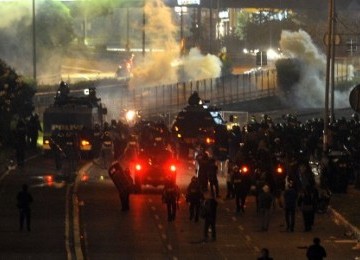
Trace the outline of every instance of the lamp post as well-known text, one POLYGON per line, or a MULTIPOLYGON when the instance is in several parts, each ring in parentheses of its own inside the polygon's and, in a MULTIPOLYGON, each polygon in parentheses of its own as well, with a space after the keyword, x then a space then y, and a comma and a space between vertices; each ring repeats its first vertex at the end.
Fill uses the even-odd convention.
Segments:
MULTIPOLYGON (((331 71, 331 57, 333 53, 332 51, 334 47, 332 46, 334 43, 334 28, 333 24, 334 12, 334 0, 328 0, 328 27, 327 48, 326 73, 325 92, 325 100, 324 117, 324 121, 323 144, 323 152, 327 152, 328 148, 328 139, 329 131, 328 127, 329 121, 329 105, 330 73, 334 73, 331 71)), ((333 57, 332 57, 333 60, 335 58, 333 57)))
POLYGON ((32 0, 32 34, 33 52, 33 77, 36 83, 37 78, 36 61, 36 27, 35 20, 36 22, 35 9, 35 0, 32 0))

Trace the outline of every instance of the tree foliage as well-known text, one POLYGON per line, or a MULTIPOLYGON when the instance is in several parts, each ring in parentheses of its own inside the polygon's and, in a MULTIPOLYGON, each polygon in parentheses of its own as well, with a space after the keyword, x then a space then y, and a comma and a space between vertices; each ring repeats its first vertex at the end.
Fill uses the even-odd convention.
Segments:
POLYGON ((73 30, 73 19, 68 8, 60 2, 51 0, 47 0, 42 2, 38 9, 36 16, 36 21, 37 43, 40 47, 44 47, 48 49, 55 48, 63 48, 69 45, 74 37, 73 30))
POLYGON ((28 81, 21 76, 18 75, 12 68, 7 65, 4 61, 0 60, 0 116, 1 120, 0 129, 0 142, 9 141, 7 137, 11 136, 11 122, 17 118, 25 118, 30 116, 34 108, 33 102, 33 98, 35 93, 35 86, 34 82, 28 81))
POLYGON ((277 47, 278 43, 280 40, 282 30, 299 30, 299 24, 297 23, 294 15, 288 15, 281 19, 278 18, 279 14, 275 12, 259 12, 247 17, 243 15, 242 19, 245 24, 241 24, 241 33, 248 47, 249 46, 253 46, 253 48, 262 49, 267 49, 270 47, 277 47))

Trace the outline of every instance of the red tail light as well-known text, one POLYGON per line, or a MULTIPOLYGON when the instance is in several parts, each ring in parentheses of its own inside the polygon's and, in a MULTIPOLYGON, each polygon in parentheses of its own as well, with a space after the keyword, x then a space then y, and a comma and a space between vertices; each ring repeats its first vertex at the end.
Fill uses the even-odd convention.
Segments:
POLYGON ((245 174, 247 174, 249 172, 249 168, 246 166, 242 166, 240 171, 245 174))
POLYGON ((282 167, 280 166, 279 165, 276 169, 276 173, 280 175, 283 174, 284 171, 282 167))
POLYGON ((170 167, 170 171, 172 172, 176 172, 176 166, 173 164, 171 164, 170 167))
POLYGON ((142 168, 141 164, 137 163, 136 165, 135 163, 135 170, 137 171, 141 171, 142 169, 142 168))

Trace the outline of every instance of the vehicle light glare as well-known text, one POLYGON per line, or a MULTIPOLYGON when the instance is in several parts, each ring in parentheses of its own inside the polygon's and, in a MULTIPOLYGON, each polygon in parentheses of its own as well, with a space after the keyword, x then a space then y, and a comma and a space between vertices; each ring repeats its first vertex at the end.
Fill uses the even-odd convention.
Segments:
POLYGON ((249 170, 247 166, 243 166, 241 169, 241 170, 243 173, 247 173, 249 170))
POLYGON ((81 140, 81 144, 82 146, 86 146, 90 144, 90 142, 86 140, 81 140))
POLYGON ((142 168, 140 164, 136 164, 135 167, 136 170, 139 171, 142 169, 142 168))
POLYGON ((171 171, 174 172, 176 171, 176 166, 175 165, 171 165, 170 168, 171 171))

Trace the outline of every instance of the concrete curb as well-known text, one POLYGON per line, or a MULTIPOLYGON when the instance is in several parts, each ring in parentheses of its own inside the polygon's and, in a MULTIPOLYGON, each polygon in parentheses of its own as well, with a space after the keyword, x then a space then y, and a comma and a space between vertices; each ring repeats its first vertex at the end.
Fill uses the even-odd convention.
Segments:
POLYGON ((355 226, 348 221, 345 217, 340 214, 340 213, 330 206, 329 206, 328 210, 328 214, 333 218, 335 222, 343 226, 351 232, 354 237, 358 242, 353 248, 355 250, 360 250, 360 229, 355 226))

